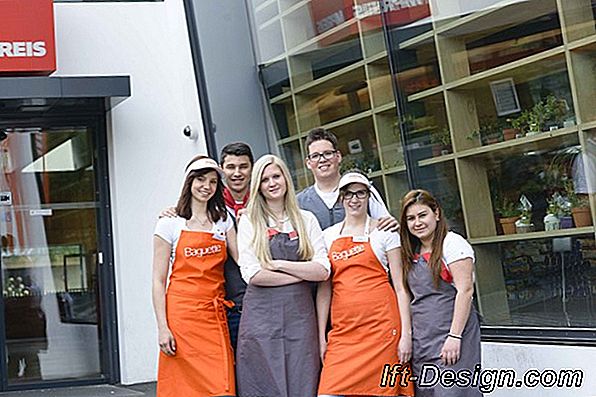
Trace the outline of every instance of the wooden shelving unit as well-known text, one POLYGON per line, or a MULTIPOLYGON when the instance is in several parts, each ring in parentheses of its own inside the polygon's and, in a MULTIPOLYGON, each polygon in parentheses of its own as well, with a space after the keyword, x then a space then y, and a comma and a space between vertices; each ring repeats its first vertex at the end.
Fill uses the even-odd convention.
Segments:
MULTIPOLYGON (((406 181, 404 151, 419 150, 414 163, 426 172, 452 172, 466 232, 473 244, 485 245, 507 241, 556 237, 539 231, 512 237, 497 235, 490 179, 491 170, 507 159, 548 152, 575 145, 585 152, 588 139, 596 134, 596 31, 594 23, 594 0, 565 0, 493 1, 491 7, 445 18, 436 12, 437 1, 430 1, 430 22, 423 26, 413 23, 413 33, 397 39, 397 48, 386 49, 379 15, 351 16, 347 6, 331 18, 317 16, 317 0, 258 0, 255 12, 270 16, 269 20, 259 20, 258 28, 280 24, 283 48, 270 58, 286 67, 289 83, 282 92, 270 99, 270 104, 284 117, 278 117, 286 124, 277 140, 281 151, 293 153, 292 164, 298 167, 297 189, 303 189, 311 180, 303 163, 293 159, 305 157, 304 139, 311 128, 321 126, 336 131, 344 157, 352 163, 370 165, 370 174, 380 185, 393 211, 397 209, 399 197, 408 189, 406 181), (482 126, 483 118, 497 116, 491 92, 491 83, 511 78, 520 93, 520 106, 525 110, 536 97, 536 80, 543 78, 551 85, 554 79, 564 80, 569 94, 566 98, 573 122, 557 129, 505 141, 487 143, 472 134, 482 126), (431 155, 429 137, 448 130, 450 149, 435 157, 431 155), (391 75, 388 56, 394 49, 398 63, 416 60, 416 64, 401 68, 397 74, 391 75), (405 103, 406 110, 415 109, 407 122, 398 118, 396 103, 405 103), (401 89, 399 102, 395 100, 391 79, 396 78, 401 89), (348 143, 359 140, 363 152, 350 153, 348 143), (405 134, 412 139, 407 149, 402 143, 400 128, 406 128, 405 134), (361 160, 365 153, 369 161, 361 160)), ((582 228, 558 233, 584 234, 595 231, 582 228)), ((361 0, 354 0, 353 7, 363 4, 361 0)), ((591 196, 592 208, 596 203, 596 199, 591 196)))
MULTIPOLYGON (((271 61, 283 65, 289 77, 289 86, 282 92, 269 97, 269 102, 276 116, 278 130, 277 143, 280 152, 295 170, 294 180, 298 191, 313 182, 304 164, 305 153, 304 140, 309 130, 318 126, 333 130, 338 136, 345 166, 356 165, 368 171, 376 186, 387 199, 391 208, 395 213, 400 198, 408 189, 405 164, 399 129, 395 99, 392 87, 387 48, 384 40, 380 16, 348 17, 348 7, 341 11, 345 18, 336 14, 327 20, 327 26, 315 24, 317 9, 316 0, 263 0, 253 9, 255 15, 271 15, 269 20, 258 19, 256 28, 258 37, 259 30, 280 24, 284 47, 276 51, 268 51, 271 61), (348 142, 359 141, 363 151, 354 150, 350 153, 348 142)), ((361 0, 354 0, 354 6, 360 4, 361 0)))

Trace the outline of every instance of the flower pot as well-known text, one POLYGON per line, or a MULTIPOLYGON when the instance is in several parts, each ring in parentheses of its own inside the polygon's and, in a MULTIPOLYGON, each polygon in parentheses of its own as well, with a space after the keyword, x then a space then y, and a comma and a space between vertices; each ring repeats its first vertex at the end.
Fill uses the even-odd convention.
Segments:
POLYGON ((558 217, 556 215, 552 214, 547 214, 544 218, 543 222, 544 220, 545 231, 551 231, 560 229, 560 221, 558 217))
POLYGON ((432 147, 432 149, 433 157, 437 157, 448 154, 452 151, 450 145, 443 145, 437 144, 432 147))
POLYGON ((580 207, 572 209, 572 216, 576 227, 586 227, 592 225, 592 219, 591 212, 589 207, 580 207))
POLYGON ((503 136, 505 141, 515 139, 517 134, 519 133, 519 130, 518 130, 514 128, 507 128, 503 129, 503 136))
POLYGON ((571 216, 567 215, 565 216, 561 216, 560 219, 560 228, 563 229, 573 228, 573 220, 571 216))
POLYGON ((519 220, 515 222, 515 229, 517 234, 529 233, 534 231, 534 224, 522 223, 522 220, 519 220))
POLYGON ((503 234, 515 234, 516 232, 515 222, 520 218, 518 217, 510 217, 508 218, 500 218, 499 221, 501 225, 503 230, 503 234))

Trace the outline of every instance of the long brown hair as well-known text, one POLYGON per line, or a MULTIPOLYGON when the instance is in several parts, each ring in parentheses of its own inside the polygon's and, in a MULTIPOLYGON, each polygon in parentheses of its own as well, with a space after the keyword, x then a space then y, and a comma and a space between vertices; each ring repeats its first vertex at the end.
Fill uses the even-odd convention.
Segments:
MULTIPOLYGON (((193 180, 212 171, 215 171, 217 175, 217 186, 214 195, 207 201, 207 209, 208 215, 213 223, 217 223, 220 219, 225 220, 227 217, 227 212, 223 195, 223 182, 220 174, 214 169, 206 168, 192 171, 188 174, 183 185, 176 207, 176 211, 179 216, 188 220, 192 217, 192 190, 191 192, 193 180)), ((187 168, 195 161, 202 158, 208 158, 208 156, 201 155, 197 155, 190 161, 186 167, 187 168)))
POLYGON ((438 214, 439 219, 433 237, 431 247, 432 251, 428 265, 433 276, 433 283, 436 289, 439 289, 440 280, 440 276, 442 265, 443 243, 448 231, 447 224, 443 216, 443 212, 437 200, 427 191, 420 189, 409 191, 403 198, 401 204, 400 226, 401 248, 403 279, 407 287, 407 277, 412 267, 415 255, 421 247, 421 241, 409 232, 407 221, 407 211, 411 205, 418 204, 428 206, 434 213, 438 214))

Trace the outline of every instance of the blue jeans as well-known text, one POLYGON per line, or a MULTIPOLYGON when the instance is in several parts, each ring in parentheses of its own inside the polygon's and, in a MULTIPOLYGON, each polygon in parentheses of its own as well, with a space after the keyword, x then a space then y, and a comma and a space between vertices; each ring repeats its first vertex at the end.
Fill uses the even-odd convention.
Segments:
POLYGON ((235 353, 237 345, 238 331, 240 321, 241 313, 235 308, 227 310, 227 318, 230 337, 231 344, 235 353))

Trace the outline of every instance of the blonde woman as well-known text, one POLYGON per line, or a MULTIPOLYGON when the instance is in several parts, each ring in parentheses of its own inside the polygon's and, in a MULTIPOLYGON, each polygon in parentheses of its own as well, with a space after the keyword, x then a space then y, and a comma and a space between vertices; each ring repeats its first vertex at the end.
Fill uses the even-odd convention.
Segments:
POLYGON ((313 214, 299 209, 288 168, 282 160, 272 155, 265 155, 255 163, 252 175, 249 202, 246 213, 240 218, 238 230, 239 254, 239 263, 243 277, 248 284, 243 303, 243 312, 240 324, 236 367, 239 396, 287 397, 316 395, 320 368, 316 317, 312 292, 312 282, 325 281, 329 276, 330 267, 321 229, 313 214))

